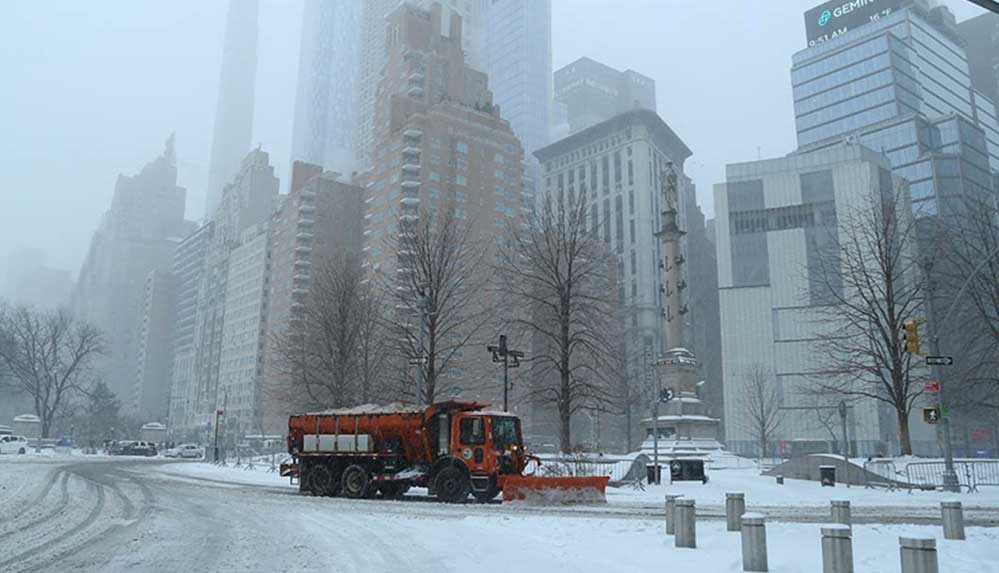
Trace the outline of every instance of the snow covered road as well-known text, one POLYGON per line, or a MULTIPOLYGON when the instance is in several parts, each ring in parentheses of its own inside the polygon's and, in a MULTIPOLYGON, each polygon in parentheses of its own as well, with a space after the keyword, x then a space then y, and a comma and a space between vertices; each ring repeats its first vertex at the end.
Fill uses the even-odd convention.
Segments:
MULTIPOLYGON (((404 571, 408 573, 472 570, 631 571, 640 570, 705 571, 741 571, 739 535, 724 532, 724 523, 715 519, 698 524, 698 550, 677 550, 662 532, 662 522, 653 511, 614 503, 605 507, 554 511, 503 506, 452 506, 417 500, 398 502, 303 497, 268 474, 201 465, 134 459, 44 459, 0 458, 0 571, 247 571, 404 571), (248 483, 224 482, 225 475, 248 483)), ((771 572, 812 572, 821 568, 818 526, 795 523, 768 523, 771 572)), ((856 525, 854 551, 859 571, 897 571, 898 535, 940 536, 939 527, 922 525, 856 525)), ((942 561, 948 559, 948 571, 999 572, 999 529, 970 527, 968 542, 938 541, 942 561)))

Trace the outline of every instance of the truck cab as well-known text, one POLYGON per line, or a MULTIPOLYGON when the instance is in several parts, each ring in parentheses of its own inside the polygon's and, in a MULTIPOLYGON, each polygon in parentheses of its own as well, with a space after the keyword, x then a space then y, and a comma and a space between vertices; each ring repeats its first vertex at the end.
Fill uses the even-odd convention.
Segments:
POLYGON ((435 446, 435 462, 430 485, 433 490, 455 489, 451 491, 437 491, 444 497, 461 497, 463 489, 469 488, 478 501, 492 500, 500 492, 503 475, 520 475, 526 463, 519 418, 506 412, 475 411, 437 412, 431 425, 431 438, 435 446), (465 475, 463 480, 454 472, 445 472, 446 467, 453 467, 465 475), (444 483, 453 481, 464 481, 464 483, 444 483))

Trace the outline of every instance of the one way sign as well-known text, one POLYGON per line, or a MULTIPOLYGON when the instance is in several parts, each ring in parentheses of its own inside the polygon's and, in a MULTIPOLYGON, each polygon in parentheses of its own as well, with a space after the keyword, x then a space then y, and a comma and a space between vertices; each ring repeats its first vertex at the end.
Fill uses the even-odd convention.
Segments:
POLYGON ((924 422, 931 424, 935 424, 939 421, 940 417, 940 409, 936 407, 928 407, 922 409, 923 417, 924 422))
POLYGON ((926 356, 925 361, 926 365, 929 366, 939 365, 940 366, 949 366, 953 365, 954 360, 952 356, 926 356))

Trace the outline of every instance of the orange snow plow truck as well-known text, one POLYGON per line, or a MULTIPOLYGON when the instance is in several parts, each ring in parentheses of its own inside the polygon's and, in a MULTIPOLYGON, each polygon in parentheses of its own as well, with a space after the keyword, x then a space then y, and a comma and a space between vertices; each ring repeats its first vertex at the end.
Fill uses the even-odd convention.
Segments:
POLYGON ((401 498, 411 486, 426 487, 431 495, 444 502, 465 502, 471 494, 478 502, 488 502, 502 492, 504 501, 520 500, 545 503, 572 503, 604 501, 608 477, 539 477, 522 475, 530 459, 540 465, 540 460, 526 452, 523 446, 519 419, 511 414, 485 410, 485 403, 447 401, 422 408, 409 405, 365 406, 290 416, 287 443, 293 462, 281 465, 281 474, 298 480, 301 492, 315 495, 366 498, 379 494, 385 498, 401 498))

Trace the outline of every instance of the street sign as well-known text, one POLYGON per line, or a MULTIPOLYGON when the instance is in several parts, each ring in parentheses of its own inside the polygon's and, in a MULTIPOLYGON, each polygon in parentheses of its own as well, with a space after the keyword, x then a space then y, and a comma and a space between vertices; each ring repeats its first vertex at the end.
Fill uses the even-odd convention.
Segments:
POLYGON ((675 397, 675 393, 673 388, 664 388, 660 390, 660 402, 666 402, 671 401, 675 397))
POLYGON ((937 381, 930 381, 925 384, 924 389, 928 392, 940 392, 940 383, 937 381))
POLYGON ((924 422, 931 424, 935 424, 939 421, 940 417, 940 409, 935 407, 922 408, 923 418, 924 422))
POLYGON ((953 365, 954 361, 953 356, 925 356, 925 362, 927 366, 948 366, 953 365))

